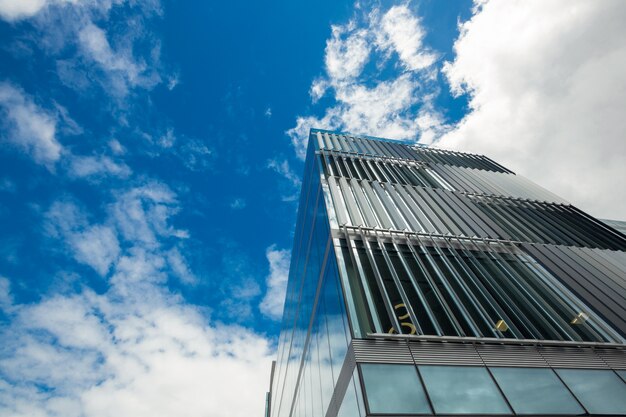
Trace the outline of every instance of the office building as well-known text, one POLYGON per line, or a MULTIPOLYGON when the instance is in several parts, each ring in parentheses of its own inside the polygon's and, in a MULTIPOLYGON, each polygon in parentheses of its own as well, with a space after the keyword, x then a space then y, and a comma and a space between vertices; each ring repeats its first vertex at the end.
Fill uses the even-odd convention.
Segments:
POLYGON ((267 411, 268 417, 355 417, 393 415, 626 415, 626 235, 589 215, 564 200, 484 156, 430 148, 381 139, 354 136, 313 129, 310 134, 277 357, 272 372, 267 411))

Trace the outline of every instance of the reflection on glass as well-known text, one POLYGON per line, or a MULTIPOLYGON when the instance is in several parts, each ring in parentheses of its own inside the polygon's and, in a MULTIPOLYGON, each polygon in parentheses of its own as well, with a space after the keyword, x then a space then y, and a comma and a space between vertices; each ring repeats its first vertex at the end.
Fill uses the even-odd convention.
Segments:
POLYGON ((514 410, 518 414, 565 414, 574 415, 584 413, 583 409, 551 369, 529 368, 490 368, 495 379, 514 410))
POLYGON ((362 416, 362 406, 359 401, 358 392, 358 386, 355 381, 356 369, 349 384, 345 395, 339 410, 337 417, 357 417, 362 416))
POLYGON ((436 413, 447 414, 511 414, 510 410, 495 384, 485 368, 477 367, 442 366, 420 366, 419 370, 436 413))
POLYGON ((616 371, 615 371, 626 383, 626 370, 618 370, 616 371))
POLYGON ((556 371, 570 389, 587 410, 591 414, 614 414, 621 415, 626 414, 626 385, 612 370, 600 370, 558 369, 556 371))
POLYGON ((422 414, 431 413, 424 391, 414 366, 410 365, 384 364, 361 364, 361 370, 365 387, 365 391, 370 413, 391 414, 422 414))

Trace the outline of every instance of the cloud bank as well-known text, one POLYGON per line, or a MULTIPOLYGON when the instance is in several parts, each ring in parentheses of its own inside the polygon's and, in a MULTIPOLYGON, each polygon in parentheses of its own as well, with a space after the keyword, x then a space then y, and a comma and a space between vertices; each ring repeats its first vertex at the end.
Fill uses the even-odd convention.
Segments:
POLYGON ((461 24, 461 35, 455 43, 456 59, 443 67, 454 93, 470 95, 470 110, 460 123, 438 141, 439 146, 486 154, 522 175, 526 176, 592 214, 601 217, 626 219, 626 188, 622 185, 626 174, 626 119, 623 115, 626 108, 626 26, 626 6, 624 2, 611 0, 595 2, 565 1, 481 2, 472 18, 461 24))
POLYGON ((298 156, 304 158, 310 128, 315 127, 399 139, 414 139, 429 143, 442 127, 442 117, 432 106, 432 90, 436 90, 434 83, 436 54, 423 44, 424 30, 420 20, 407 4, 400 4, 383 11, 376 7, 364 15, 358 15, 344 25, 333 25, 325 50, 325 75, 315 80, 311 86, 310 93, 313 103, 327 96, 333 103, 324 109, 322 116, 306 115, 297 117, 295 126, 287 131, 298 156))
POLYGON ((267 339, 246 328, 214 321, 204 309, 187 303, 166 285, 168 280, 177 277, 189 284, 191 270, 181 254, 187 234, 169 224, 178 209, 176 195, 164 184, 149 182, 114 194, 103 222, 92 222, 93 215, 73 201, 61 200, 52 204, 46 215, 48 236, 78 263, 93 269, 107 284, 107 290, 101 293, 85 287, 77 292, 63 292, 47 295, 39 303, 17 304, 13 301, 9 281, 0 276, 0 313, 11 319, 9 324, 0 328, 0 336, 4 342, 0 352, 0 410, 3 415, 20 416, 82 416, 99 417, 119 415, 146 416, 248 416, 259 413, 263 406, 273 348, 267 339))

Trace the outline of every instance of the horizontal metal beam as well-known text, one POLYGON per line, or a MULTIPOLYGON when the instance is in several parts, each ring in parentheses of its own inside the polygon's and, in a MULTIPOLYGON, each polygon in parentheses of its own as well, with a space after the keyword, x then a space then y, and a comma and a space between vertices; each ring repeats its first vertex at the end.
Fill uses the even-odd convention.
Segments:
POLYGON ((492 344, 515 345, 550 346, 573 347, 595 347, 621 349, 626 349, 626 343, 595 342, 575 341, 543 340, 535 339, 490 338, 488 337, 469 337, 447 336, 419 335, 392 334, 380 333, 368 333, 366 338, 381 340, 396 340, 434 342, 445 342, 471 344, 492 344))

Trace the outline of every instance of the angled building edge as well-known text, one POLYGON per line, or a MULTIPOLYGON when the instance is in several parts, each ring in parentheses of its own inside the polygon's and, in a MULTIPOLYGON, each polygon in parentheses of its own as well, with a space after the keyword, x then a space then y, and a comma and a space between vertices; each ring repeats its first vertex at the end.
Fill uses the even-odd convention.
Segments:
POLYGON ((484 156, 417 146, 388 140, 311 129, 280 335, 267 398, 266 417, 354 417, 394 415, 626 415, 626 238, 619 222, 599 221, 568 202, 484 156))

